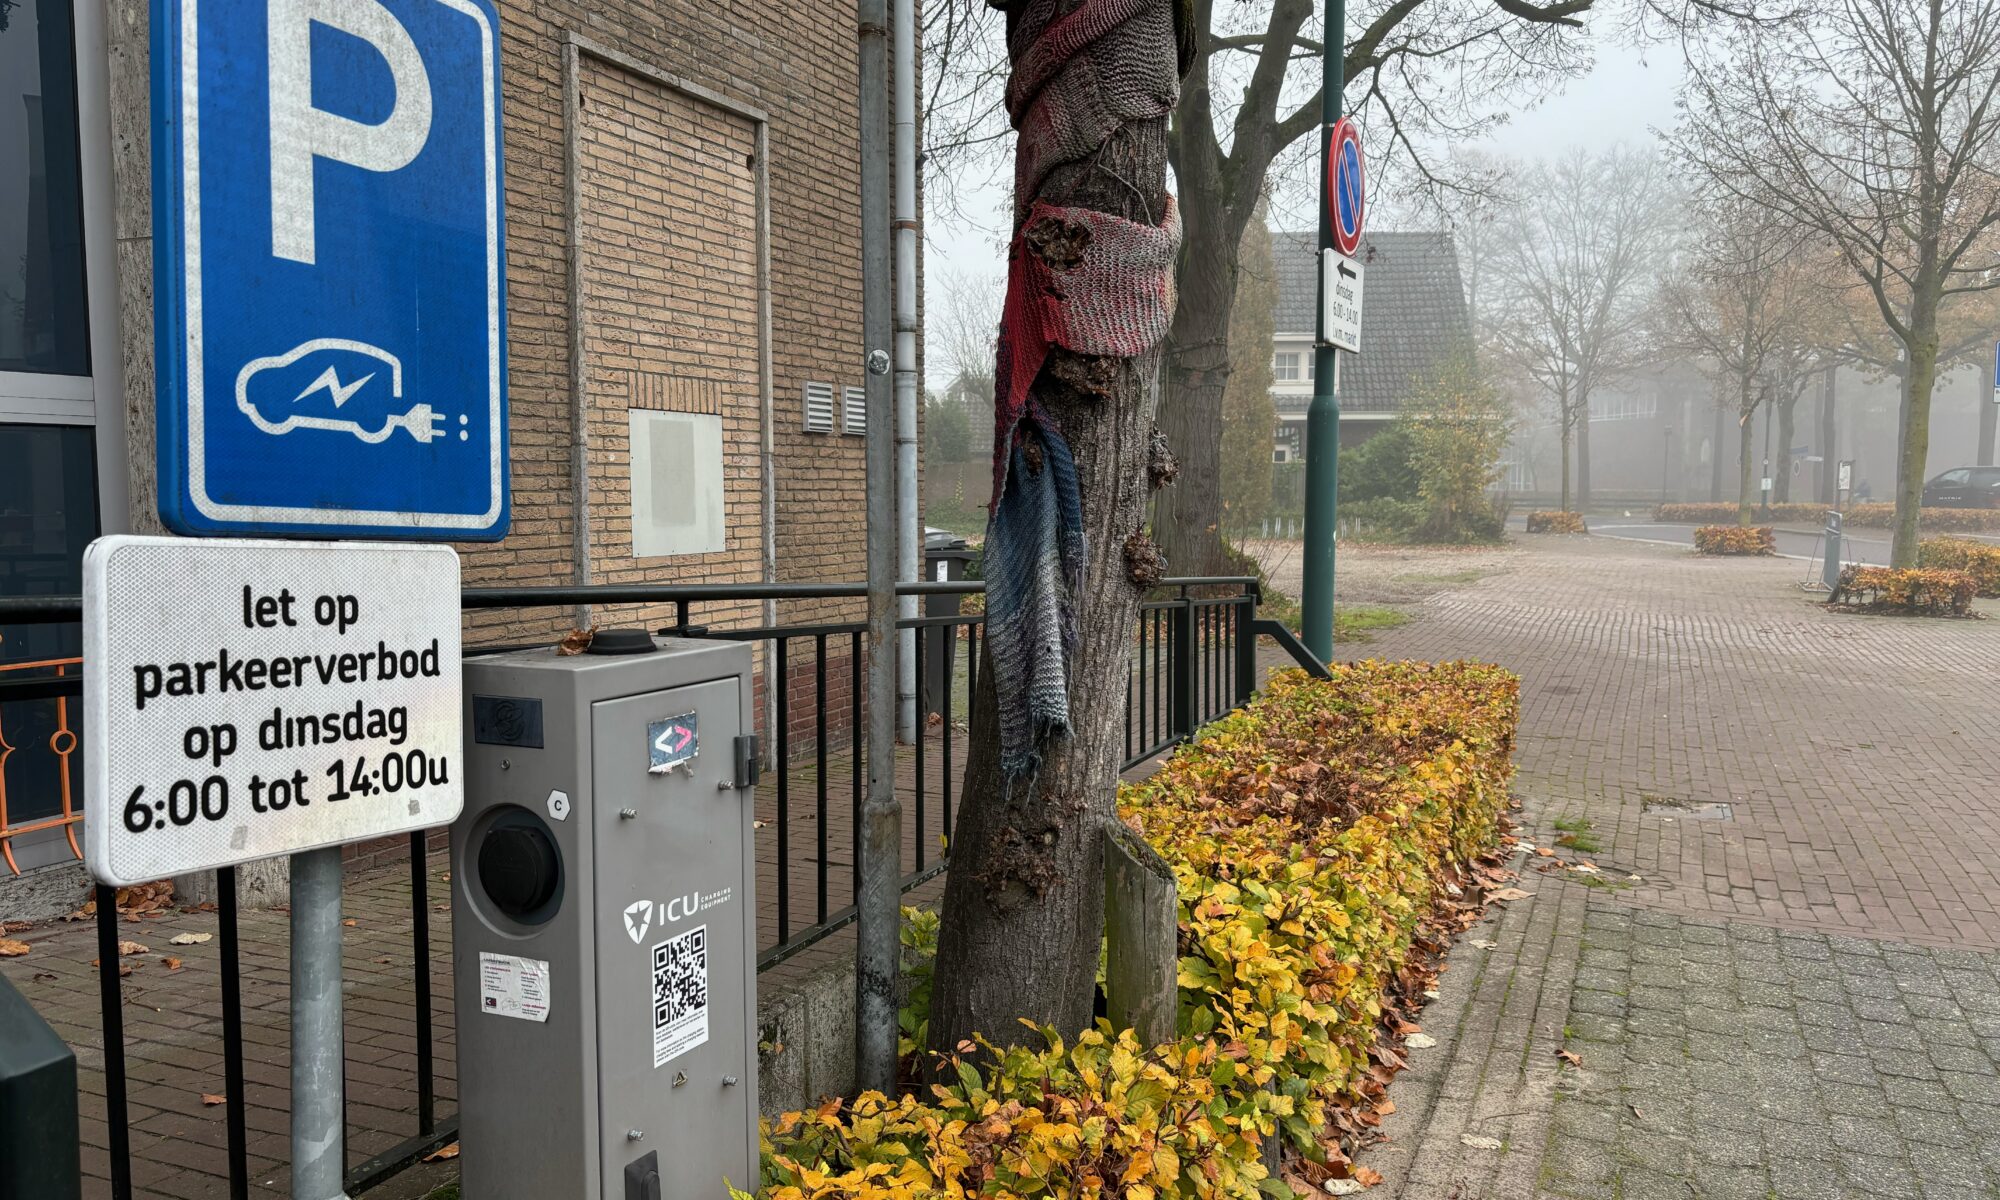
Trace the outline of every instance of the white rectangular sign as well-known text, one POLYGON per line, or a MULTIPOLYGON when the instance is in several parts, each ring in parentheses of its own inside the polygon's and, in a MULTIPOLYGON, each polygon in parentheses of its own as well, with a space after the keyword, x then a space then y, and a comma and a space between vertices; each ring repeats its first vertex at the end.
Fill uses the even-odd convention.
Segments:
POLYGON ((87 866, 98 882, 121 885, 450 823, 463 804, 459 558, 449 546, 161 538, 118 535, 92 542, 83 563, 85 739, 90 819, 85 822, 87 866))
POLYGON ((1362 321, 1363 267, 1357 260, 1340 255, 1336 250, 1322 250, 1320 341, 1351 353, 1359 353, 1362 321))

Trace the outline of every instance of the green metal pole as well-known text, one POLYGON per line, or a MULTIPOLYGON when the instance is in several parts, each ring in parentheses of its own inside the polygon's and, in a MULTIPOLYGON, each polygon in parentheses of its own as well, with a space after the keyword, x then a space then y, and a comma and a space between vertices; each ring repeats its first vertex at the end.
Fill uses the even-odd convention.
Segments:
MULTIPOLYGON (((1315 349, 1314 395, 1308 408, 1307 427, 1302 613, 1304 645, 1323 661, 1331 660, 1333 647, 1335 572, 1336 479, 1339 432, 1336 350, 1322 340, 1315 349)), ((1331 207, 1333 199, 1328 189, 1332 130, 1342 110, 1344 35, 1344 0, 1327 0, 1324 36, 1321 149, 1321 196, 1318 244, 1322 252, 1334 247, 1331 207)), ((1326 284, 1320 271, 1322 291, 1326 284)))

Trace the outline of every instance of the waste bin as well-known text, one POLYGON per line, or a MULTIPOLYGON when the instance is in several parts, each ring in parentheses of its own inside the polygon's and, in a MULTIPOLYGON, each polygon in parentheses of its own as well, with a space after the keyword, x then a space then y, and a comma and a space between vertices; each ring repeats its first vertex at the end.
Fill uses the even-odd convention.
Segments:
MULTIPOLYGON (((921 702, 924 717, 940 712, 948 721, 950 714, 945 709, 961 626, 953 624, 940 624, 925 628, 924 662, 925 674, 921 702)), ((925 539, 925 578, 935 582, 955 582, 965 579, 968 567, 977 552, 969 548, 965 539, 943 530, 927 529, 925 539)), ((924 613, 926 617, 955 616, 961 613, 962 594, 946 593, 925 596, 924 613)))

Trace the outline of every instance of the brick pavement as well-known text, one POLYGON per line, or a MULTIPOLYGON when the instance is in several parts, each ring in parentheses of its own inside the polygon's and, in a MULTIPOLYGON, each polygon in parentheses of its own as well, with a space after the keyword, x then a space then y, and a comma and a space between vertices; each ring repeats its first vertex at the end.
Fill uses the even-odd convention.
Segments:
MULTIPOLYGON (((1397 1082, 1389 1142, 1364 1158, 1388 1179, 1376 1193, 1419 1200, 1632 1200, 1888 1196, 1930 1199, 2000 1196, 2000 808, 1991 797, 2000 751, 1985 733, 2000 719, 2000 625, 1826 614, 1795 588, 1796 563, 1698 559, 1670 548, 1583 538, 1533 539, 1482 564, 1483 577, 1445 587, 1418 604, 1412 624, 1379 634, 1367 652, 1392 657, 1493 659, 1520 671, 1524 680, 1519 782, 1525 838, 1549 846, 1558 820, 1601 844, 1590 856, 1617 885, 1588 887, 1576 875, 1523 872, 1531 898, 1503 908, 1461 939, 1423 1026, 1440 1044, 1412 1052, 1413 1069, 1397 1082), (1681 805, 1730 804, 1730 820, 1693 820, 1681 805), (1581 1070, 1555 1057, 1564 1048, 1582 1057, 1581 1070)), ((1342 582, 1363 591, 1413 558, 1346 555, 1342 582)))

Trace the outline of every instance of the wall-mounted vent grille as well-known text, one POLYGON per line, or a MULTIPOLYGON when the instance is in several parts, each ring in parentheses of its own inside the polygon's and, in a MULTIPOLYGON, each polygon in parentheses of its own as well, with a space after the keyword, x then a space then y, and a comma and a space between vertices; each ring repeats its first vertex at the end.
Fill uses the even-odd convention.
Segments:
POLYGON ((829 382, 807 382, 804 386, 804 430, 809 433, 831 433, 834 428, 834 388, 829 382))
POLYGON ((843 418, 843 433, 848 435, 865 436, 867 429, 867 400, 865 388, 853 386, 844 388, 843 418))

